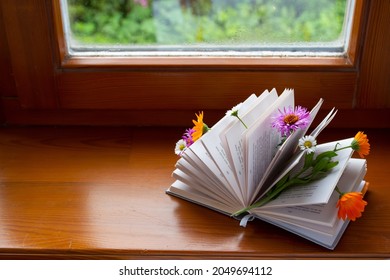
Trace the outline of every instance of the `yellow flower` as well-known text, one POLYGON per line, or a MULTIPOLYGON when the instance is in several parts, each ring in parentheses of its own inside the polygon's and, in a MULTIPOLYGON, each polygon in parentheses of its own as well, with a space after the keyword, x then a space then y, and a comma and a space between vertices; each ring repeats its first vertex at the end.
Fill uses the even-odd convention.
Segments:
POLYGON ((364 158, 364 156, 368 155, 370 151, 370 145, 368 142, 368 140, 367 135, 362 132, 359 131, 355 136, 353 142, 352 140, 351 146, 353 150, 357 151, 361 158, 364 158))
POLYGON ((203 111, 198 114, 196 114, 197 120, 193 120, 194 125, 193 129, 194 131, 191 135, 194 142, 200 138, 208 129, 208 127, 203 121, 203 111))
POLYGON ((351 193, 347 193, 341 194, 339 199, 337 203, 337 207, 339 208, 338 213, 338 218, 341 219, 345 220, 347 218, 353 221, 354 221, 362 215, 361 213, 364 212, 364 209, 367 204, 367 202, 363 200, 363 196, 361 192, 349 192, 351 193))

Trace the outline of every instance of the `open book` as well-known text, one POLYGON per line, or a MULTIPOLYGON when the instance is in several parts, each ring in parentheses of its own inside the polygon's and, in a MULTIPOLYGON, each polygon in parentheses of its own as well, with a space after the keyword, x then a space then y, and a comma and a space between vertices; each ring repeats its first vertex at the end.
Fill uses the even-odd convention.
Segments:
POLYGON ((271 125, 275 115, 288 107, 294 108, 294 91, 288 88, 279 96, 274 88, 272 91, 265 91, 259 96, 253 94, 240 104, 237 118, 228 113, 196 141, 184 150, 176 164, 173 176, 176 180, 168 189, 167 193, 206 207, 241 220, 240 225, 245 226, 248 221, 257 218, 278 226, 330 249, 335 247, 348 224, 348 220, 338 219, 336 206, 339 196, 335 188, 342 192, 361 192, 367 184, 364 180, 366 169, 366 160, 352 158, 353 149, 348 146, 354 138, 350 138, 317 145, 311 158, 308 152, 298 147, 299 140, 306 135, 311 135, 314 139, 331 121, 337 112, 334 108, 309 134, 308 131, 323 102, 321 98, 311 111, 309 120, 305 126, 287 135, 282 135, 271 125), (306 168, 308 162, 312 163, 317 156, 335 150, 336 147, 348 147, 337 151, 327 163, 332 166, 327 169, 322 167, 319 177, 298 186, 291 185, 264 204, 259 203, 289 178, 297 177, 305 167, 307 171, 319 169, 319 163, 313 168, 306 168), (257 204, 262 206, 252 207, 257 204))

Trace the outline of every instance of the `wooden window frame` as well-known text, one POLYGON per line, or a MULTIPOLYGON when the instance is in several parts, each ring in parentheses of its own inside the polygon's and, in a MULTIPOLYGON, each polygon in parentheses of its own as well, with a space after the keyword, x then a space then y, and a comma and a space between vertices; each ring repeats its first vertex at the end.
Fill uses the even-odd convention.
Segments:
POLYGON ((72 56, 68 54, 64 30, 60 0, 53 1, 53 15, 56 31, 58 54, 61 66, 64 68, 74 68, 95 67, 99 68, 136 67, 146 67, 151 68, 155 67, 182 68, 200 68, 204 67, 222 69, 251 69, 249 68, 269 70, 284 68, 290 69, 298 66, 302 68, 341 69, 352 69, 356 67, 358 41, 360 40, 360 34, 362 23, 363 1, 358 0, 356 3, 351 26, 351 32, 345 56, 313 57, 234 57, 224 56, 191 57, 187 56, 173 57, 159 57, 153 56, 133 57, 125 56, 99 57, 76 55, 78 56, 72 56))
MULTIPOLYGON (((389 88, 384 68, 390 58, 385 46, 389 43, 388 36, 376 36, 386 32, 389 19, 384 13, 388 11, 390 5, 384 0, 375 1, 361 0, 356 1, 351 40, 345 57, 301 58, 184 58, 116 57, 97 58, 89 57, 71 57, 66 54, 59 0, 3 0, 0 5, 0 37, 5 43, 0 46, 4 67, 0 68, 3 113, 5 122, 12 124, 73 124, 114 125, 187 125, 197 110, 205 110, 210 124, 217 120, 225 110, 241 101, 253 92, 260 93, 265 89, 275 88, 280 91, 287 87, 295 88, 297 104, 311 108, 321 97, 325 99, 324 110, 335 107, 344 112, 337 122, 339 126, 351 126, 363 110, 387 117, 390 103, 387 93, 389 88)), ((359 122, 370 126, 384 125, 368 118, 359 122)))

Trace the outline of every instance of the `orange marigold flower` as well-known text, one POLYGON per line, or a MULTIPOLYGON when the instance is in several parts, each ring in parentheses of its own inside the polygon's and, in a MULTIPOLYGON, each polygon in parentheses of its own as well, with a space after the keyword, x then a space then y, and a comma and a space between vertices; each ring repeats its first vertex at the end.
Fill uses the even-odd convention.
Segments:
POLYGON ((200 138, 208 129, 207 125, 203 122, 203 111, 198 114, 196 114, 197 120, 193 120, 194 125, 193 130, 194 130, 192 134, 192 139, 194 142, 200 138))
POLYGON ((359 131, 355 136, 351 144, 351 146, 353 150, 357 151, 361 158, 364 158, 364 156, 368 155, 370 151, 370 144, 368 143, 368 139, 366 134, 364 134, 364 132, 359 131))
POLYGON ((354 221, 362 215, 361 213, 364 212, 364 209, 367 204, 367 202, 363 200, 363 196, 361 192, 351 192, 347 193, 341 194, 339 199, 337 203, 337 207, 339 208, 338 213, 338 218, 341 219, 345 220, 347 218, 353 221, 354 221))

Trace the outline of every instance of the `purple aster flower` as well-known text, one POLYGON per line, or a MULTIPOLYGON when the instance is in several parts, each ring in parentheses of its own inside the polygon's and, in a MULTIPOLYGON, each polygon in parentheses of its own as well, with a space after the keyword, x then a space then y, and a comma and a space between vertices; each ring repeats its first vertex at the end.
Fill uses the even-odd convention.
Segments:
POLYGON ((195 130, 191 128, 190 128, 186 130, 182 137, 182 139, 186 142, 186 146, 188 147, 194 143, 192 136, 192 134, 195 130))
POLYGON ((300 128, 304 128, 308 126, 310 119, 310 112, 308 112, 306 108, 300 106, 296 106, 294 110, 291 106, 286 109, 285 107, 282 113, 281 109, 278 114, 274 117, 274 121, 272 123, 272 127, 275 127, 280 132, 282 137, 288 137, 291 133, 300 128))

